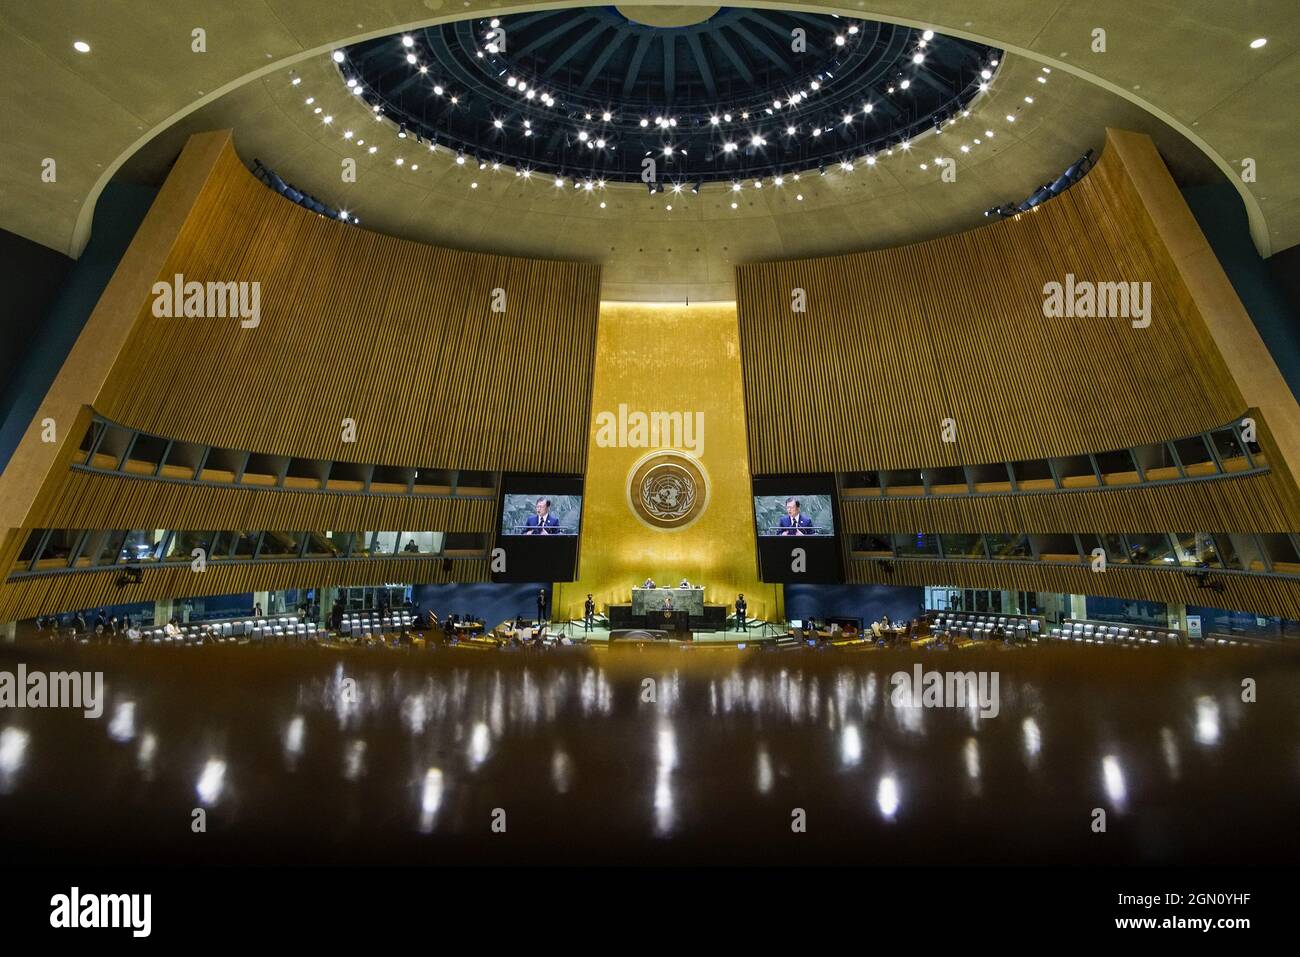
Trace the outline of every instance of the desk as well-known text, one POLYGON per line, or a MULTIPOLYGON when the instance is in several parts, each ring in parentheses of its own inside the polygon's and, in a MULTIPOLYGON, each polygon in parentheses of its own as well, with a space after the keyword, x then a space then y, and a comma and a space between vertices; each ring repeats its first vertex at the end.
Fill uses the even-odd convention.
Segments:
POLYGON ((663 610, 665 599, 671 595, 673 611, 686 611, 689 615, 704 616, 704 589, 698 586, 686 588, 632 588, 632 615, 636 616, 663 610))

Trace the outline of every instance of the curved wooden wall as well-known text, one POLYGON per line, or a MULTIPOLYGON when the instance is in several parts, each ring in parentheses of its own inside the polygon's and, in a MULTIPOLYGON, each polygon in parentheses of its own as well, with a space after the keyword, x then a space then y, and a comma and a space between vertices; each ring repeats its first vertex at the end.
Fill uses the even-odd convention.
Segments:
POLYGON ((487 561, 455 560, 445 571, 441 559, 392 557, 345 560, 324 559, 305 562, 255 562, 211 561, 203 574, 193 572, 187 564, 155 567, 143 563, 143 583, 118 588, 115 583, 121 568, 89 572, 73 572, 16 580, 0 588, 0 620, 23 619, 41 614, 144 601, 282 589, 380 585, 389 582, 443 583, 488 581, 489 575, 487 561))
MULTIPOLYGON (((92 409, 123 426, 176 440, 269 454, 430 469, 582 473, 586 461, 600 278, 598 265, 468 253, 397 239, 321 217, 277 195, 243 168, 227 132, 192 136, 41 410, 61 423, 57 451, 30 434, 0 488, 22 499, 0 536, 0 562, 8 572, 31 528, 121 528, 493 532, 496 501, 220 487, 79 472, 69 468, 92 409), (239 318, 155 317, 153 284, 178 274, 186 281, 260 284, 260 322, 242 329, 239 318), (343 420, 355 421, 355 441, 343 442, 343 420)), ((487 560, 456 560, 445 571, 440 558, 395 558, 342 561, 211 563, 207 572, 144 566, 144 584, 116 589, 117 569, 53 574, 0 583, 0 620, 116 602, 304 586, 488 580, 487 560)))
POLYGON ((1289 508, 1271 473, 1126 488, 975 496, 941 496, 924 499, 843 500, 842 513, 845 528, 851 533, 886 532, 910 533, 919 531, 937 533, 1020 531, 1030 533, 1073 531, 1133 533, 1150 531, 1267 532, 1300 530, 1295 512, 1289 508))
POLYGON ((1013 563, 1001 561, 894 561, 890 572, 878 561, 856 560, 848 563, 847 576, 851 582, 918 586, 947 585, 978 589, 1006 589, 1104 596, 1247 611, 1300 620, 1300 581, 1269 576, 1233 574, 1211 571, 1212 580, 1223 583, 1223 593, 1202 588, 1182 570, 1167 570, 1110 565, 1104 573, 1093 572, 1085 565, 1072 566, 1043 563, 1013 563))
POLYGON ((256 180, 227 144, 183 226, 157 279, 260 282, 260 326, 244 330, 237 319, 156 318, 150 308, 150 290, 142 289, 139 318, 94 407, 114 422, 171 438, 267 453, 433 468, 577 472, 584 468, 599 292, 598 265, 522 259, 437 248, 340 224, 295 205, 256 180), (343 419, 356 420, 356 442, 341 442, 343 419), (505 312, 492 312, 494 289, 504 293, 505 312))
POLYGON ((318 531, 429 530, 451 532, 489 532, 494 528, 496 499, 477 500, 235 488, 130 478, 69 471, 34 526, 40 528, 180 529, 318 531))
POLYGON ((1090 173, 1061 195, 1013 219, 916 245, 841 256, 738 267, 737 282, 751 465, 754 474, 909 468, 1021 460, 1122 448, 1208 430, 1233 419, 1247 407, 1122 164, 1109 149, 1090 173), (1133 328, 1129 318, 1049 319, 1043 316, 1044 284, 1065 281, 1067 274, 1093 282, 1150 281, 1152 318, 1148 328, 1133 328), (956 443, 941 442, 941 421, 955 419, 956 443), (807 312, 791 311, 794 289, 806 291, 807 312))

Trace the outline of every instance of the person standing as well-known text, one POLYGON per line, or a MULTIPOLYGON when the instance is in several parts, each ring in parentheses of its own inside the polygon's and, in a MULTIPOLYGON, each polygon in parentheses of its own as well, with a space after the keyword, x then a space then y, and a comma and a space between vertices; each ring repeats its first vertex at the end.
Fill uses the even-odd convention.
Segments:
POLYGON ((543 588, 539 589, 537 601, 537 620, 539 624, 547 620, 548 600, 547 591, 543 588))
POLYGON ((591 594, 589 593, 586 598, 584 609, 584 632, 591 631, 594 626, 595 603, 591 594))
POLYGON ((742 593, 738 595, 735 605, 735 614, 737 631, 742 631, 747 632, 747 605, 742 593))

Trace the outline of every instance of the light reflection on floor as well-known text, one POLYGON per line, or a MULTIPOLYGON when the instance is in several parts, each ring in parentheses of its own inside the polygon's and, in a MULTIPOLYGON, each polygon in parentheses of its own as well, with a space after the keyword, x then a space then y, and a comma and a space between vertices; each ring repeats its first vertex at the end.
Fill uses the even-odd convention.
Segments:
POLYGON ((989 863, 1146 863, 1284 861, 1291 852, 1274 835, 1290 828, 1300 783, 1300 654, 1076 649, 917 654, 578 653, 530 658, 489 654, 340 654, 306 649, 107 649, 60 655, 0 650, 0 670, 103 670, 107 700, 100 720, 86 720, 79 711, 0 710, 0 838, 14 859, 130 855, 133 861, 489 861, 989 863), (933 711, 893 705, 890 676, 921 660, 927 669, 999 672, 998 716, 983 719, 975 706, 933 711), (1258 680, 1258 703, 1242 702, 1242 679, 1258 680), (191 829, 196 807, 206 814, 206 833, 191 829), (1106 812, 1106 833, 1093 831, 1098 807, 1106 812))

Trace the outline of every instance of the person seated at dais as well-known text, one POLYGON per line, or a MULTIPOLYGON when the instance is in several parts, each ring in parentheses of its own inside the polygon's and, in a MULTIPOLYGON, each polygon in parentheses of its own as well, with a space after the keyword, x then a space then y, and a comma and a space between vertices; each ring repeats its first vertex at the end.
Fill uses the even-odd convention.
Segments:
POLYGON ((692 587, 691 586, 687 578, 683 578, 680 583, 679 587, 684 589, 692 587))
POLYGON ((652 589, 656 588, 655 581, 651 578, 647 578, 644 583, 642 587, 646 589, 652 589))

